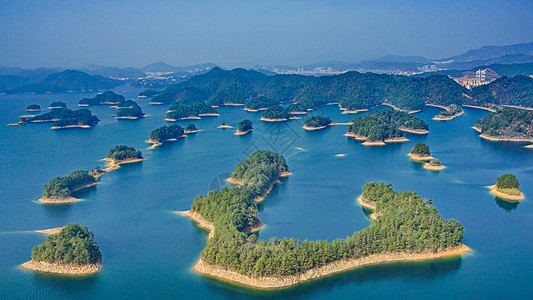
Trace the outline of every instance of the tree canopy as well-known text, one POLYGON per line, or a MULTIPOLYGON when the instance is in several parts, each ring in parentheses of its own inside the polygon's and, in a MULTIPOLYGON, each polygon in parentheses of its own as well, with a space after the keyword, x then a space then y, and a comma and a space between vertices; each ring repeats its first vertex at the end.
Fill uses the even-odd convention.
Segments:
POLYGON ((504 108, 487 115, 481 119, 478 119, 475 123, 475 127, 482 132, 480 133, 499 138, 507 138, 524 139, 529 140, 533 138, 533 111, 510 108, 504 108))
POLYGON ((119 161, 130 159, 138 159, 142 158, 142 152, 138 150, 137 150, 133 147, 131 147, 123 145, 119 145, 111 149, 108 153, 108 158, 110 158, 114 160, 119 161))
POLYGON ((512 174, 503 174, 503 175, 497 178, 497 187, 501 189, 518 189, 520 186, 519 182, 516 176, 512 174))
MULTIPOLYGON (((184 129, 179 125, 175 124, 173 125, 167 126, 163 126, 153 130, 150 134, 149 138, 154 141, 159 142, 161 143, 170 139, 176 139, 180 138, 184 136, 184 129)), ((187 130, 191 130, 188 128, 190 128, 194 127, 195 129, 192 130, 196 130, 196 127, 192 124, 187 125, 187 130)))
POLYGON ((430 155, 430 151, 429 146, 423 143, 418 142, 418 143, 415 144, 411 151, 412 154, 415 154, 421 156, 428 156, 430 155))
POLYGON ((332 122, 330 117, 316 115, 314 116, 313 116, 306 118, 304 124, 308 127, 318 127, 327 126, 331 124, 332 122))
POLYGON ((248 120, 250 119, 247 119, 240 121, 238 125, 238 131, 244 132, 253 129, 252 125, 252 121, 248 120))
POLYGON ((68 197, 72 195, 72 192, 81 187, 96 182, 95 178, 88 173, 90 172, 78 170, 80 171, 75 171, 66 176, 53 178, 50 182, 45 185, 43 189, 43 197, 68 197))

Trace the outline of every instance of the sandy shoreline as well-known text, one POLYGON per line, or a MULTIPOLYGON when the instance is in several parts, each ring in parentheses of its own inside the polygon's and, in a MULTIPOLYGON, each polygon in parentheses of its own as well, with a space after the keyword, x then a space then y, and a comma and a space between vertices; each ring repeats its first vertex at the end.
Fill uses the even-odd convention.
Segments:
POLYGON ((39 112, 42 110, 40 109, 27 109, 24 111, 31 112, 39 112))
POLYGON ((220 125, 216 128, 223 129, 228 129, 235 128, 231 126, 226 124, 227 125, 220 125))
POLYGON ((252 127, 252 129, 245 131, 240 131, 238 130, 233 134, 238 135, 244 135, 249 133, 253 131, 254 130, 252 127))
MULTIPOLYGON (((258 203, 259 203, 265 200, 268 195, 273 188, 275 184, 280 183, 279 178, 289 176, 293 173, 289 172, 283 172, 279 174, 278 179, 272 182, 262 195, 258 196, 253 200, 258 203)), ((227 182, 234 185, 242 185, 244 184, 244 180, 231 177, 226 179, 226 183, 227 182)))
POLYGON ((496 110, 480 106, 470 105, 466 105, 464 104, 461 106, 466 107, 479 109, 486 110, 492 112, 496 112, 496 110))
POLYGON ((524 194, 521 192, 520 191, 520 195, 513 195, 505 193, 501 191, 497 188, 497 185, 491 185, 493 186, 489 186, 490 190, 491 193, 496 196, 503 199, 517 201, 521 200, 524 198, 524 194))
POLYGON ((416 134, 427 134, 430 132, 427 130, 417 129, 413 129, 402 127, 398 127, 398 129, 402 131, 411 133, 416 134))
POLYGON ((212 117, 219 116, 221 115, 217 113, 216 113, 207 113, 203 114, 198 114, 198 117, 209 117, 214 116, 212 117))
POLYGON ((389 106, 395 109, 396 110, 408 113, 408 114, 412 114, 422 111, 420 110, 415 110, 411 111, 403 109, 398 108, 391 104, 386 103, 382 103, 382 105, 389 106))
POLYGON ((305 125, 303 126, 302 127, 302 128, 308 131, 318 130, 323 129, 327 127, 329 127, 329 125, 316 127, 309 127, 305 125))
POLYGON ((290 114, 297 115, 304 115, 308 113, 308 111, 302 112, 304 111, 292 111, 294 112, 289 112, 290 114))
POLYGON ((139 162, 145 160, 145 158, 134 159, 130 159, 118 161, 114 160, 110 158, 103 158, 105 159, 101 159, 101 161, 106 161, 108 164, 108 168, 104 169, 102 173, 97 177, 99 177, 106 173, 117 169, 121 167, 121 165, 126 164, 139 162))
POLYGON ((437 115, 432 118, 434 120, 441 121, 445 121, 454 119, 454 118, 459 116, 463 114, 464 114, 464 110, 459 113, 454 115, 449 116, 445 116, 437 115))
POLYGON ((58 233, 65 227, 55 227, 57 228, 53 228, 41 230, 36 230, 30 232, 37 233, 47 235, 59 234, 58 233))
POLYGON ((162 105, 165 103, 161 102, 149 102, 149 104, 156 105, 162 105))
POLYGON ((418 161, 428 161, 433 159, 435 158, 430 155, 424 156, 417 155, 419 154, 408 153, 407 155, 413 160, 418 161))
POLYGON ((437 166, 431 165, 431 162, 424 164, 423 168, 429 170, 434 171, 438 171, 442 170, 446 168, 444 165, 441 165, 437 166))
POLYGON ((147 115, 143 115, 141 116, 124 116, 122 117, 116 116, 115 119, 122 120, 135 120, 149 116, 147 115))
POLYGON ((52 126, 51 129, 56 130, 60 129, 77 128, 91 128, 91 126, 87 125, 68 125, 66 126, 52 126))
POLYGON ((272 119, 261 117, 260 119, 261 121, 270 122, 281 122, 289 120, 287 119, 272 119))
POLYGON ((387 144, 383 141, 366 141, 362 143, 362 145, 369 146, 384 146, 387 144))
POLYGON ((49 262, 31 260, 20 265, 22 268, 33 271, 46 273, 50 273, 62 275, 80 276, 93 274, 99 272, 101 268, 101 259, 98 263, 94 264, 77 265, 71 264, 47 263, 49 262))
MULTIPOLYGON (((155 148, 160 146, 164 143, 167 142, 171 142, 176 141, 178 140, 186 137, 186 135, 183 135, 177 138, 165 139, 167 140, 161 141, 161 142, 150 139, 146 142, 152 144, 148 149, 155 149, 155 148)), ((195 131, 189 132, 191 133, 198 132, 199 130, 195 131)))
POLYGON ((405 137, 397 137, 395 138, 385 139, 384 143, 392 143, 405 142, 410 140, 405 137))
POLYGON ((348 133, 344 134, 345 136, 355 138, 357 140, 363 140, 363 141, 367 139, 367 137, 365 136, 361 136, 356 134, 352 132, 346 132, 348 133))

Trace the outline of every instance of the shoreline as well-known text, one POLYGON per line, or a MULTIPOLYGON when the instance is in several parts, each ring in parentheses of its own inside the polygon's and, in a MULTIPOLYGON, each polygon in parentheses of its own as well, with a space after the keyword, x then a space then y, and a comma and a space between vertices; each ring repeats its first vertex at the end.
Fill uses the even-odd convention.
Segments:
POLYGON ((41 230, 37 230, 31 231, 29 232, 36 233, 46 235, 48 236, 49 235, 57 234, 65 227, 58 227, 54 228, 47 229, 41 230))
POLYGON ((68 125, 66 126, 52 126, 51 129, 56 130, 60 129, 77 128, 91 128, 91 126, 87 125, 68 125))
POLYGON ((281 122, 289 120, 287 119, 283 119, 285 118, 279 119, 272 119, 261 117, 260 119, 261 121, 270 122, 281 122))
POLYGON ((233 103, 229 102, 227 103, 223 103, 223 106, 243 106, 246 104, 244 103, 233 103))
MULTIPOLYGON (((38 201, 39 203, 44 204, 68 204, 83 201, 83 199, 76 198, 71 196, 65 197, 58 196, 46 197, 42 196, 38 201)), ((81 186, 71 191, 72 193, 86 188, 94 186, 100 183, 101 182, 96 181, 82 186, 81 186)))
POLYGON ((126 116, 118 117, 120 116, 115 116, 115 119, 120 120, 135 120, 149 116, 145 114, 141 116, 126 116))
POLYGON ((423 168, 431 171, 438 171, 442 170, 446 168, 444 165, 436 166, 431 165, 431 162, 429 162, 424 164, 423 168))
POLYGON ((435 158, 430 155, 424 156, 417 155, 419 154, 408 153, 407 155, 413 160, 416 161, 428 161, 433 159, 435 158))
POLYGON ((506 138, 494 137, 484 133, 481 133, 481 129, 475 126, 473 126, 472 129, 473 129, 479 133, 481 134, 478 136, 484 139, 492 141, 501 141, 520 142, 533 142, 533 137, 532 139, 520 138, 506 138))
POLYGON ((507 200, 518 201, 524 199, 524 195, 523 192, 520 192, 520 195, 513 195, 505 193, 501 191, 497 188, 497 185, 491 185, 493 186, 489 186, 490 192, 491 193, 496 196, 507 200))
POLYGON ((357 140, 361 140, 364 141, 368 138, 367 137, 358 135, 352 132, 348 132, 343 136, 351 137, 357 140))
POLYGON ((217 113, 205 113, 203 114, 198 114, 198 117, 212 117, 210 116, 214 117, 219 116, 221 115, 217 113))
POLYGON ((366 141, 362 143, 362 145, 367 146, 384 146, 387 144, 383 141, 366 141))
MULTIPOLYGON (((150 139, 146 142, 152 144, 148 149, 154 149, 157 147, 161 146, 163 143, 168 142, 178 141, 177 140, 187 137, 185 136, 187 135, 183 135, 177 138, 165 139, 167 140, 161 141, 161 142, 150 139)), ((195 132, 199 131, 198 129, 197 131, 193 131, 195 132)))
POLYGON ((102 176, 102 175, 106 173, 117 169, 121 167, 121 165, 126 164, 139 162, 144 160, 147 158, 130 159, 117 161, 113 159, 109 158, 103 158, 105 159, 101 159, 101 161, 106 161, 108 164, 108 168, 104 169, 97 177, 98 178, 102 176))
MULTIPOLYGON (((292 173, 290 172, 283 172, 279 174, 277 179, 273 181, 263 194, 254 198, 255 203, 259 203, 265 200, 273 188, 275 184, 280 183, 280 182, 279 178, 286 177, 292 175, 292 173)), ((225 181, 233 185, 242 185, 244 184, 244 180, 231 177, 225 179, 225 181)))
POLYGON ((398 127, 398 130, 410 133, 417 134, 428 134, 429 132, 429 130, 417 129, 412 129, 404 127, 398 127))
POLYGON ((485 110, 492 112, 496 112, 496 110, 480 106, 470 105, 463 104, 462 106, 465 107, 480 109, 485 110))
POLYGON ((228 129, 235 128, 231 126, 226 124, 227 125, 220 125, 216 128, 223 129, 228 129))
POLYGON ((328 127, 332 124, 329 124, 325 126, 313 127, 309 127, 306 125, 305 125, 301 127, 307 131, 310 131, 323 129, 328 127))
POLYGON ((233 134, 238 135, 244 135, 249 133, 253 131, 255 129, 253 128, 251 129, 250 129, 246 131, 240 131, 238 130, 233 134))
POLYGON ((101 268, 101 257, 98 263, 94 264, 90 264, 78 265, 70 264, 48 263, 49 262, 31 260, 20 265, 23 268, 32 271, 44 273, 50 273, 54 274, 63 275, 77 276, 90 275, 99 272, 101 268))
POLYGON ((384 142, 387 143, 392 143, 405 142, 410 140, 405 137, 395 137, 397 138, 393 138, 385 139, 384 142))
POLYGON ((408 114, 412 114, 420 112, 422 110, 414 110, 412 111, 398 108, 391 104, 389 104, 384 102, 383 104, 382 102, 382 105, 389 106, 395 109, 396 110, 408 113, 408 114))

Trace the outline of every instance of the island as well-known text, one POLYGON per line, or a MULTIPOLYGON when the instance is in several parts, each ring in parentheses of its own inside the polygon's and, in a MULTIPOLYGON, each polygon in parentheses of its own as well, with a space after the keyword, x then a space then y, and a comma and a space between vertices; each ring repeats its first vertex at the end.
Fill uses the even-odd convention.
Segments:
POLYGON ((220 190, 214 190, 205 195, 198 195, 192 203, 191 210, 181 213, 191 218, 210 231, 208 241, 193 269, 204 275, 248 286, 253 288, 268 289, 281 288, 367 265, 398 261, 411 261, 428 260, 461 255, 470 250, 462 242, 464 228, 462 224, 453 219, 446 221, 439 215, 435 206, 430 200, 425 201, 417 193, 395 192, 390 185, 379 183, 370 183, 364 186, 361 201, 373 209, 376 222, 346 238, 332 241, 302 241, 292 238, 258 240, 257 235, 249 233, 260 229, 263 225, 259 219, 257 201, 263 200, 280 176, 289 171, 285 159, 279 154, 269 151, 257 151, 236 167, 231 176, 231 181, 240 185, 220 190))
POLYGON ((244 135, 254 130, 254 129, 252 126, 252 121, 246 119, 239 122, 237 132, 236 130, 235 135, 244 135))
POLYGON ((208 105, 203 102, 199 101, 194 104, 184 104, 176 103, 170 106, 168 113, 167 111, 167 116, 166 121, 173 121, 189 119, 199 119, 204 116, 219 116, 216 109, 208 105))
MULTIPOLYGON (((186 136, 183 128, 179 125, 163 126, 155 129, 150 133, 148 143, 150 143, 153 145, 148 149, 153 149, 161 145, 166 142, 175 141, 186 136)), ((194 126, 195 130, 196 128, 192 123, 187 126, 188 129, 193 129, 190 125, 194 126)))
POLYGON ((286 121, 291 118, 290 114, 289 114, 288 110, 287 110, 280 106, 276 105, 277 106, 272 106, 266 109, 262 114, 260 120, 268 122, 277 122, 286 121))
POLYGON ((120 108, 118 112, 116 113, 115 118, 116 119, 125 120, 123 119, 130 120, 135 120, 146 116, 139 105, 134 101, 129 100, 132 102, 125 103, 121 104, 124 105, 131 104, 131 107, 126 107, 120 108))
POLYGON ((108 153, 108 157, 102 160, 108 162, 108 168, 105 169, 104 172, 108 172, 119 168, 123 164, 134 163, 139 162, 145 160, 142 156, 142 152, 138 150, 137 151, 134 147, 130 147, 125 145, 119 145, 111 149, 108 153))
POLYGON ((49 106, 49 109, 64 108, 68 107, 67 106, 66 103, 59 101, 54 101, 56 102, 52 102, 49 106))
POLYGON ((224 122, 222 124, 217 127, 217 128, 222 129, 229 129, 233 128, 232 126, 228 125, 224 122))
POLYGON ((90 98, 84 98, 80 100, 78 106, 104 105, 115 105, 125 100, 125 97, 117 94, 112 91, 105 91, 107 92, 100 93, 95 96, 96 97, 90 98))
POLYGON ((516 176, 512 174, 503 174, 502 176, 498 177, 496 185, 490 186, 490 190, 492 194, 498 197, 506 200, 510 200, 517 201, 523 199, 524 197, 523 193, 519 190, 520 184, 516 176))
POLYGON ((138 98, 142 98, 153 97, 159 95, 159 92, 155 90, 146 90, 142 92, 141 91, 138 95, 138 98))
MULTIPOLYGON (((446 109, 431 119, 441 121, 450 120, 454 118, 463 114, 464 112, 461 106, 455 105, 456 104, 451 104, 451 105, 447 107, 441 106, 437 106, 444 109, 446 109)), ((426 104, 432 106, 436 106, 438 105, 434 105, 426 104)))
POLYGON ((419 161, 428 161, 434 158, 431 156, 429 146, 423 143, 420 143, 420 142, 415 144, 411 151, 408 155, 412 160, 419 161))
POLYGON ((94 233, 84 226, 75 223, 71 223, 66 226, 58 233, 49 235, 43 243, 34 247, 31 254, 31 260, 21 265, 21 267, 32 271, 65 275, 78 276, 89 275, 99 272, 101 268, 102 256, 97 243, 94 240, 94 233))
POLYGON ((365 141, 362 145, 386 145, 386 143, 401 142, 408 141, 403 132, 417 133, 418 134, 428 133, 428 124, 418 117, 407 114, 409 113, 391 109, 386 109, 377 111, 364 116, 354 118, 348 128, 346 136, 353 137, 356 139, 365 141))
POLYGON ((329 117, 316 115, 312 116, 305 119, 303 128, 309 131, 313 130, 317 130, 325 128, 331 125, 332 123, 331 119, 329 117))
POLYGON ((82 201, 82 200, 74 197, 71 195, 75 192, 82 189, 93 186, 99 183, 94 176, 93 176, 87 171, 80 171, 75 171, 66 176, 53 178, 51 181, 44 186, 42 196, 38 201, 39 202, 45 204, 67 204, 82 201))
POLYGON ((187 125, 184 131, 185 134, 190 134, 198 132, 202 131, 200 130, 198 130, 196 126, 196 125, 191 123, 187 125))
POLYGON ((280 105, 281 103, 279 99, 271 98, 264 96, 258 96, 260 97, 255 97, 248 101, 245 106, 245 110, 253 112, 256 112, 260 110, 265 110, 270 107, 280 105))
POLYGON ((425 164, 424 164, 423 168, 433 171, 439 171, 445 168, 446 167, 442 165, 438 159, 435 159, 431 161, 425 164))
POLYGON ((117 109, 132 108, 136 105, 138 106, 137 102, 134 101, 130 99, 126 100, 123 100, 116 104, 116 105, 110 107, 117 109))
POLYGON ((533 111, 513 108, 503 108, 487 115, 481 119, 477 120, 473 128, 480 133, 480 137, 489 140, 496 141, 533 142, 533 111))
POLYGON ((29 112, 40 112, 41 110, 41 109, 40 105, 36 104, 31 104, 27 106, 26 111, 29 112))
POLYGON ((89 128, 96 125, 100 120, 87 109, 72 110, 65 108, 55 108, 48 112, 43 114, 31 117, 23 117, 17 125, 31 123, 53 122, 51 129, 78 128, 89 128))

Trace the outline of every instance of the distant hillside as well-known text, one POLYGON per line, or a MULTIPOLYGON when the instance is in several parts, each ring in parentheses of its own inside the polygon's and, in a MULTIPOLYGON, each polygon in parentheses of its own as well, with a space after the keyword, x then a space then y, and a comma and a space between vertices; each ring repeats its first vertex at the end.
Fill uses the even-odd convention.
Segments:
POLYGON ((117 78, 136 79, 146 77, 146 73, 139 69, 130 67, 123 68, 104 66, 90 66, 79 69, 81 71, 87 73, 91 75, 99 75, 105 77, 117 78))
POLYGON ((460 61, 483 60, 487 60, 505 56, 521 54, 533 56, 533 42, 527 43, 502 46, 485 46, 477 49, 473 49, 466 52, 466 53, 448 58, 441 59, 440 61, 460 61))
POLYGON ((163 62, 157 62, 146 66, 142 68, 142 71, 147 72, 161 72, 165 73, 170 72, 185 72, 194 73, 209 70, 217 66, 212 63, 208 63, 186 66, 172 66, 163 62))
POLYGON ((4 92, 11 93, 57 93, 71 91, 93 91, 105 89, 109 89, 122 84, 120 81, 102 77, 103 76, 92 76, 84 72, 72 70, 67 70, 57 73, 51 74, 41 81, 37 83, 22 85, 4 92))

